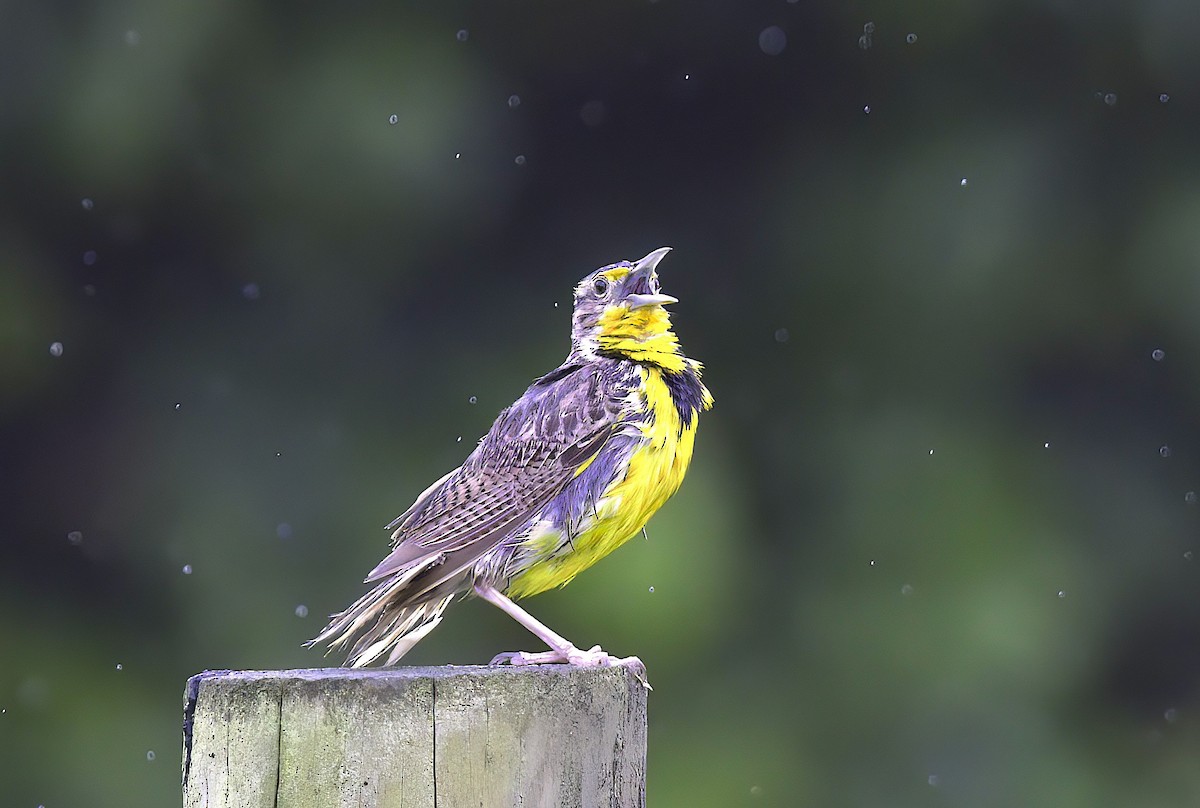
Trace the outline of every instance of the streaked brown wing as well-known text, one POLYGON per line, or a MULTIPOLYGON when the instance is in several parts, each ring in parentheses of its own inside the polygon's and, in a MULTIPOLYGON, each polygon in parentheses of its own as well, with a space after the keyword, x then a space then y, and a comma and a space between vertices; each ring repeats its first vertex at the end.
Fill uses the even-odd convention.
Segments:
POLYGON ((366 578, 366 583, 379 580, 431 555, 443 555, 447 574, 473 561, 505 537, 531 519, 573 479, 580 467, 597 453, 614 430, 615 418, 598 423, 581 424, 568 442, 562 434, 547 438, 484 441, 463 466, 443 479, 435 489, 428 491, 397 522, 393 535, 394 549, 366 578))

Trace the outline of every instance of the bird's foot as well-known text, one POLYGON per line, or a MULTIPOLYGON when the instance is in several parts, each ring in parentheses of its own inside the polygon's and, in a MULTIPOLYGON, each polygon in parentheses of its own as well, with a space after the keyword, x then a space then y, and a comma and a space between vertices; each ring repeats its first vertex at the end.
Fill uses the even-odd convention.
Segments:
POLYGON ((638 657, 632 656, 621 658, 607 653, 597 645, 586 651, 570 646, 564 651, 554 650, 537 653, 520 651, 502 653, 492 659, 491 665, 509 664, 514 666, 544 664, 567 664, 577 667, 625 667, 648 689, 652 689, 646 677, 646 667, 638 657))

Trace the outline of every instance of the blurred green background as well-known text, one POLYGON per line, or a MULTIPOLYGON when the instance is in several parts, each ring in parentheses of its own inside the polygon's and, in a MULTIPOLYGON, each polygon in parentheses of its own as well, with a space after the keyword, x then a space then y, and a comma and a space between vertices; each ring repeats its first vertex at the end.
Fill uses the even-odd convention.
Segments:
MULTIPOLYGON (((177 804, 183 681, 204 668, 286 668, 338 663, 300 645, 363 590, 358 582, 387 549, 383 526, 431 481, 458 464, 498 411, 566 354, 571 286, 591 268, 673 245, 661 272, 685 349, 703 362, 718 405, 702 422, 692 475, 648 531, 565 589, 529 601, 530 610, 578 643, 644 657, 651 677, 650 806, 1184 806, 1200 798, 1200 470, 1200 7, 1185 2, 911 2, 315 3, 122 0, 3 4, 0 35, 0 806, 131 806, 177 804)), ((406 663, 479 663, 534 641, 495 608, 462 602, 406 663)))

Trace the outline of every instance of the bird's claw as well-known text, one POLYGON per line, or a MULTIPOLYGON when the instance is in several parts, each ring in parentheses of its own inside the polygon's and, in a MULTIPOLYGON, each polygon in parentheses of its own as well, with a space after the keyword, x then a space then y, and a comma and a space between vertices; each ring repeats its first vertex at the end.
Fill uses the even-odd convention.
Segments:
POLYGON ((646 667, 638 657, 632 656, 621 658, 604 652, 598 644, 585 652, 572 646, 564 651, 553 650, 539 653, 533 653, 521 651, 502 653, 493 658, 489 664, 493 666, 507 664, 514 666, 545 664, 568 664, 575 667, 623 667, 629 670, 639 682, 649 689, 653 689, 648 682, 646 667))

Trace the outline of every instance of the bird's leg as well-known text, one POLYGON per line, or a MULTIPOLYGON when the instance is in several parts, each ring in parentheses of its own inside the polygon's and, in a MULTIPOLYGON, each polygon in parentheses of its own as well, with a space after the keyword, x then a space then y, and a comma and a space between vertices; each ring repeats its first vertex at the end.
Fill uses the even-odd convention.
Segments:
POLYGON ((530 653, 522 651, 503 653, 495 657, 490 664, 524 665, 550 663, 564 663, 581 667, 602 667, 619 666, 628 668, 648 688, 645 666, 637 656, 621 658, 605 653, 598 645, 582 652, 569 641, 546 626, 493 587, 476 584, 475 591, 478 596, 499 608, 548 645, 552 650, 540 653, 530 653))

